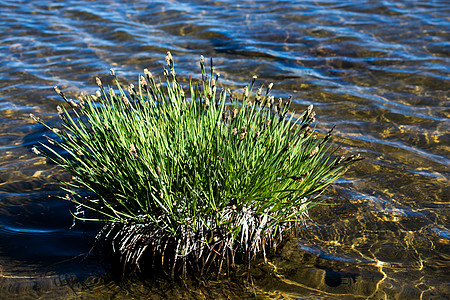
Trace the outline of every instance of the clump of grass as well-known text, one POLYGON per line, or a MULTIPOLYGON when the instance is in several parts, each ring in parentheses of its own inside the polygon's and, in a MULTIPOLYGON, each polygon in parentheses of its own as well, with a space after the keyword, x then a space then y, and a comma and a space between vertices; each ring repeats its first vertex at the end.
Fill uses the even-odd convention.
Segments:
POLYGON ((233 265, 236 259, 249 262, 260 252, 264 257, 282 240, 283 236, 308 217, 308 209, 319 203, 321 193, 352 163, 359 160, 359 156, 331 158, 333 153, 327 144, 332 131, 320 139, 310 125, 316 119, 312 104, 300 115, 290 110, 291 100, 276 99, 270 94, 273 84, 253 90, 256 76, 252 78, 241 94, 234 94, 218 86, 219 75, 215 73, 211 62, 210 72, 206 71, 203 55, 200 61, 202 80, 182 84, 177 77, 172 56, 168 52, 163 82, 157 81, 147 69, 136 86, 130 84, 125 91, 112 70, 116 87, 105 87, 97 77, 100 90, 96 95, 84 95, 75 100, 69 99, 56 87, 57 93, 72 107, 57 106, 63 128, 54 128, 32 115, 33 120, 45 125, 54 137, 32 150, 46 157, 72 174, 74 181, 65 182, 66 198, 76 203, 81 211, 94 211, 105 224, 99 236, 108 241, 126 265, 139 268, 145 256, 171 274, 191 268, 204 272, 213 265, 218 267, 219 272, 226 266, 233 265), (89 197, 80 197, 80 191, 88 191, 89 197))

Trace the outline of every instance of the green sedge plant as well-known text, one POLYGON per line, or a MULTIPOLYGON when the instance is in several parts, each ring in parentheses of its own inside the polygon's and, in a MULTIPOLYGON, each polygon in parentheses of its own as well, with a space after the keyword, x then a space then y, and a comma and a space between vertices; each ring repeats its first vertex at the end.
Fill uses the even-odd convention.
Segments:
POLYGON ((167 53, 163 81, 156 80, 146 68, 136 87, 131 84, 125 90, 111 69, 115 87, 105 87, 97 77, 99 89, 96 95, 82 95, 76 100, 68 99, 58 87, 54 89, 69 105, 56 107, 63 124, 58 128, 48 125, 35 115, 30 116, 52 132, 47 142, 33 148, 34 152, 47 158, 73 175, 73 181, 63 183, 67 199, 77 204, 78 211, 95 212, 96 217, 88 220, 105 222, 99 237, 107 242, 125 265, 142 269, 142 262, 150 260, 152 266, 158 265, 172 274, 192 268, 204 273, 213 264, 220 273, 224 266, 233 266, 236 260, 250 262, 258 253, 265 258, 298 224, 308 218, 308 209, 321 202, 320 196, 326 188, 344 172, 347 166, 360 159, 358 155, 336 157, 328 144, 331 132, 321 138, 310 125, 316 119, 312 104, 300 115, 290 109, 291 99, 276 99, 271 95, 272 83, 253 92, 256 76, 244 87, 243 92, 234 94, 218 85, 219 75, 215 73, 211 62, 210 70, 206 70, 203 55, 200 60, 201 79, 183 83, 179 81, 175 71, 172 55, 167 53))

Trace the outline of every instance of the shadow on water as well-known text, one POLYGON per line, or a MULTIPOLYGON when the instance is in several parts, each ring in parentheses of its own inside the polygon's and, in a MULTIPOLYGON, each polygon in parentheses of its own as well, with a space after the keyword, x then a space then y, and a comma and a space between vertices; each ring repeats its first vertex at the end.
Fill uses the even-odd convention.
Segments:
POLYGON ((449 157, 450 143, 450 63, 448 34, 450 30, 447 1, 218 1, 206 3, 202 1, 51 1, 43 0, 23 2, 0 0, 0 181, 0 298, 30 299, 45 298, 228 298, 371 299, 450 299, 449 157), (73 98, 81 91, 95 93, 95 76, 107 78, 108 69, 114 68, 124 82, 133 82, 144 67, 160 75, 164 56, 169 49, 172 53, 180 75, 199 74, 198 61, 200 54, 213 57, 223 85, 239 91, 253 74, 258 74, 257 85, 275 82, 273 93, 276 97, 294 96, 297 111, 313 103, 318 114, 317 129, 324 133, 336 123, 334 142, 341 146, 340 153, 359 151, 366 159, 349 170, 324 197, 327 204, 310 210, 311 221, 267 263, 256 261, 250 275, 240 269, 229 279, 203 281, 195 278, 187 286, 162 278, 135 278, 122 282, 112 279, 101 259, 89 250, 100 224, 79 222, 71 229, 73 205, 57 198, 62 193, 54 179, 71 179, 55 166, 29 152, 33 145, 43 141, 44 127, 32 123, 28 116, 31 112, 57 124, 55 107, 62 102, 54 95, 53 86, 59 85, 73 98))

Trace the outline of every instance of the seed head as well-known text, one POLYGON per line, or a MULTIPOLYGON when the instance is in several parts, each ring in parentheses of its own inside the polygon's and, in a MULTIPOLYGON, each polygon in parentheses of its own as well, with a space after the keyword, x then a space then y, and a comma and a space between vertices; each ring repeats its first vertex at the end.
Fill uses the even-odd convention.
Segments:
POLYGON ((71 99, 69 100, 69 104, 70 104, 72 108, 74 108, 78 107, 78 104, 73 101, 75 100, 71 99))
POLYGON ((41 152, 35 147, 34 146, 31 150, 37 155, 41 155, 41 152))
POLYGON ((38 123, 42 122, 41 121, 41 119, 40 118, 35 116, 34 114, 30 113, 30 116, 33 120, 34 121, 38 123))
POLYGON ((127 89, 130 95, 134 95, 135 94, 134 89, 134 85, 132 84, 130 84, 127 89))
POLYGON ((312 157, 318 153, 319 149, 317 146, 310 152, 309 156, 312 157))
POLYGON ((173 60, 172 56, 169 50, 167 53, 167 56, 165 58, 167 64, 170 68, 172 66, 173 60))
POLYGON ((144 70, 144 74, 149 78, 153 78, 153 76, 151 72, 146 68, 144 70))
POLYGON ((260 96, 262 92, 262 87, 260 87, 257 91, 257 96, 260 96))
POLYGON ((56 86, 54 88, 57 94, 58 94, 62 97, 64 97, 64 93, 56 86))
POLYGON ((147 81, 144 76, 140 76, 140 83, 142 87, 146 87, 144 86, 148 85, 147 81))
POLYGON ((115 77, 115 70, 111 68, 110 70, 110 74, 115 77))
POLYGON ((56 133, 54 134, 59 134, 60 132, 60 130, 56 128, 52 128, 52 132, 56 133))
POLYGON ((248 98, 249 95, 248 86, 245 86, 244 89, 244 94, 245 98, 248 98))
POLYGON ((336 165, 339 164, 344 161, 345 157, 345 155, 343 155, 339 158, 340 159, 336 161, 336 165))
POLYGON ((233 128, 232 130, 232 134, 235 135, 237 134, 237 128, 233 128))
POLYGON ((96 93, 96 95, 99 99, 101 96, 101 92, 97 90, 96 93))
POLYGON ((247 134, 247 132, 241 132, 240 136, 240 140, 243 140, 247 134))
POLYGON ((100 87, 102 87, 102 83, 99 77, 96 77, 96 84, 100 87))
POLYGON ((236 117, 238 113, 237 109, 233 109, 232 112, 232 119, 236 118, 236 117))
POLYGON ((130 151, 129 149, 130 154, 132 154, 135 158, 139 158, 139 156, 135 147, 134 144, 131 144, 130 147, 130 151))
POLYGON ((105 173, 108 172, 108 168, 105 166, 103 166, 102 169, 105 173))
POLYGON ((47 139, 50 144, 54 145, 56 142, 55 140, 45 135, 43 136, 47 139))
POLYGON ((58 115, 61 117, 64 113, 62 107, 58 105, 57 108, 58 115))
POLYGON ((200 64, 203 65, 204 63, 204 57, 202 54, 200 57, 200 64))
POLYGON ((355 155, 353 155, 355 154, 351 155, 344 160, 344 162, 351 162, 358 161, 363 159, 363 157, 361 157, 359 153, 355 155))
POLYGON ((157 165, 155 169, 157 174, 159 175, 161 172, 159 165, 158 167, 157 165))
POLYGON ((130 103, 127 97, 126 96, 122 96, 122 101, 123 101, 125 106, 128 106, 130 103))

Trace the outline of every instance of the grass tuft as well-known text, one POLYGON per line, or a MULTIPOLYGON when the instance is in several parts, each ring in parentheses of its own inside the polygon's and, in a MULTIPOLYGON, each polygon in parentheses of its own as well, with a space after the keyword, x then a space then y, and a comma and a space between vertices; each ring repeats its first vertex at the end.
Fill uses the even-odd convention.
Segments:
POLYGON ((51 132, 47 142, 32 149, 35 153, 46 157, 72 174, 75 180, 63 183, 67 199, 76 203, 79 211, 95 211, 99 217, 91 220, 105 222, 99 237, 110 242, 113 250, 123 261, 124 265, 140 268, 145 259, 173 274, 192 268, 205 274, 210 266, 218 267, 219 272, 239 261, 249 262, 260 252, 265 258, 282 240, 284 235, 308 218, 308 209, 320 203, 320 196, 327 187, 345 171, 346 167, 361 158, 357 156, 333 158, 333 152, 327 144, 333 129, 323 138, 318 137, 311 125, 316 120, 312 104, 300 115, 290 110, 291 100, 276 99, 271 95, 272 83, 253 92, 256 76, 251 79, 242 94, 236 95, 218 86, 219 75, 215 73, 212 64, 207 73, 204 56, 200 58, 201 80, 182 84, 177 78, 172 55, 167 53, 163 81, 158 81, 146 68, 136 86, 131 84, 125 89, 119 82, 113 69, 110 73, 117 86, 106 87, 96 78, 100 91, 95 95, 83 95, 76 100, 68 99, 58 87, 54 89, 69 105, 56 107, 63 124, 61 128, 54 128, 33 115, 34 120, 46 126, 51 132), (79 191, 88 191, 89 197, 81 196, 79 191))

